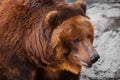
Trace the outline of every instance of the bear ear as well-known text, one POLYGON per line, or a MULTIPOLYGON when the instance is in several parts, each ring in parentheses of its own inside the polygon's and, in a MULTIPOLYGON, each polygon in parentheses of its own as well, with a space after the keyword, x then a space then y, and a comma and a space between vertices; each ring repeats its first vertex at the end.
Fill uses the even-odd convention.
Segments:
POLYGON ((58 26, 58 25, 62 23, 62 16, 61 18, 60 13, 57 12, 59 11, 52 11, 48 13, 45 19, 45 24, 46 22, 47 26, 54 28, 58 26))
POLYGON ((77 0, 70 5, 71 7, 72 8, 77 10, 78 8, 78 12, 79 10, 81 14, 79 14, 85 16, 86 14, 87 5, 85 1, 83 0, 77 0))

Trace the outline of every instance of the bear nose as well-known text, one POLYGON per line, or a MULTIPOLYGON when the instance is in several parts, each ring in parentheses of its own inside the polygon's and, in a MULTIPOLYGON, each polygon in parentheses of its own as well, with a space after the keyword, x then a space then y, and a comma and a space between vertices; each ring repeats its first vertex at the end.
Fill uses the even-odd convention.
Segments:
POLYGON ((97 61, 99 61, 97 60, 101 57, 97 54, 94 54, 90 59, 92 64, 96 62, 97 61))

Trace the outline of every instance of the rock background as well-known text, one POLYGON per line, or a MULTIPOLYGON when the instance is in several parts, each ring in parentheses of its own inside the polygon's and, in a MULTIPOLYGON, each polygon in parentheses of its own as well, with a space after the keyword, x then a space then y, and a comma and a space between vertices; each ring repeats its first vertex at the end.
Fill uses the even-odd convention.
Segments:
MULTIPOLYGON (((87 4, 100 3, 120 3, 120 0, 84 0, 88 3, 87 4)), ((68 2, 72 2, 77 0, 65 0, 68 2)))
POLYGON ((90 69, 83 69, 82 74, 82 79, 80 80, 120 80, 120 5, 119 3, 115 3, 105 4, 96 3, 89 6, 88 7, 87 14, 91 19, 92 22, 94 26, 95 32, 95 36, 94 45, 96 48, 101 57, 99 61, 90 69))
MULTIPOLYGON (((82 70, 81 76, 81 80, 120 80, 120 0, 86 0, 88 5, 87 14, 90 17, 93 24, 94 25, 95 33, 94 45, 101 57, 98 62, 94 64, 92 68, 88 69, 84 68, 82 70)), ((75 0, 71 0, 73 1, 75 0)))

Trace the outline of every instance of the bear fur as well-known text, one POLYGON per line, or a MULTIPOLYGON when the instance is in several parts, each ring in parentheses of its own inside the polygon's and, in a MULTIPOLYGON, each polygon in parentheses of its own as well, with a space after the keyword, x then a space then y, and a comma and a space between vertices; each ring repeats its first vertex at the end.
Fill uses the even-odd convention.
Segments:
POLYGON ((85 52, 83 47, 78 45, 79 41, 83 41, 83 42, 85 46, 90 45, 92 45, 93 41, 94 32, 93 27, 86 15, 86 5, 84 1, 80 0, 77 1, 72 4, 68 4, 63 0, 1 0, 0 3, 0 80, 79 80, 80 73, 82 65, 79 61, 79 60, 73 59, 78 57, 77 52, 82 53, 78 56, 80 56, 84 59, 86 63, 89 63, 90 59, 88 55, 84 54, 85 52), (80 51, 78 48, 79 46, 81 49, 80 51), (78 37, 79 35, 80 39, 78 37))

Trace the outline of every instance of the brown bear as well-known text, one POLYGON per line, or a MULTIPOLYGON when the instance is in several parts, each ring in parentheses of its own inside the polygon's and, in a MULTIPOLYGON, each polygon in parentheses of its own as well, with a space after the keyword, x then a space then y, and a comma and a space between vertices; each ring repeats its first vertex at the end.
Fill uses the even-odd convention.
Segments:
POLYGON ((79 80, 80 73, 82 66, 91 67, 93 63, 95 63, 99 58, 99 56, 96 51, 92 44, 93 42, 94 34, 94 30, 92 25, 90 21, 86 15, 86 5, 84 1, 80 0, 77 1, 71 4, 67 4, 64 0, 1 0, 0 3, 0 80, 79 80))

